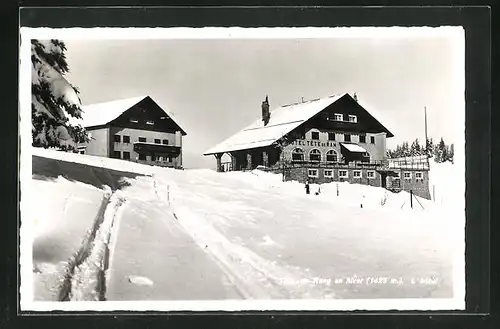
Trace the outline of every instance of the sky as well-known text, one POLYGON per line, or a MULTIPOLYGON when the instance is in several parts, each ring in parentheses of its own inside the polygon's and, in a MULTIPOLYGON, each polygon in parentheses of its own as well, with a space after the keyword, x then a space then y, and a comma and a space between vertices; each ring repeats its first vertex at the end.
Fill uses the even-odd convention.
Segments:
POLYGON ((462 78, 465 71, 456 65, 456 60, 465 55, 454 48, 454 39, 442 35, 433 37, 407 38, 381 38, 374 36, 369 38, 247 39, 171 39, 121 40, 63 39, 67 48, 66 56, 70 71, 65 77, 80 90, 80 97, 83 105, 149 94, 161 106, 172 112, 175 119, 187 133, 183 141, 184 167, 189 168, 212 168, 216 165, 214 156, 202 156, 203 152, 237 132, 260 116, 262 100, 268 95, 271 109, 285 104, 347 92, 351 94, 356 93, 360 102, 369 112, 371 107, 384 116, 379 120, 396 136, 388 139, 387 148, 393 148, 403 141, 424 140, 424 106, 427 110, 429 136, 438 141, 442 136, 447 143, 455 142, 457 125, 464 125, 465 120, 457 106, 464 98, 463 86, 455 82, 462 78))

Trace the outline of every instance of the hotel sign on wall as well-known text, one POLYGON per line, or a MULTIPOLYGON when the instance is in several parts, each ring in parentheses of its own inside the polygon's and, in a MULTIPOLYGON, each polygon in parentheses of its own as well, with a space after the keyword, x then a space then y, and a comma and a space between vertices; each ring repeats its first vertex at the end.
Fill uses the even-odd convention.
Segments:
POLYGON ((296 140, 292 142, 291 145, 300 146, 307 146, 326 147, 337 147, 336 142, 328 141, 327 142, 315 140, 296 140))

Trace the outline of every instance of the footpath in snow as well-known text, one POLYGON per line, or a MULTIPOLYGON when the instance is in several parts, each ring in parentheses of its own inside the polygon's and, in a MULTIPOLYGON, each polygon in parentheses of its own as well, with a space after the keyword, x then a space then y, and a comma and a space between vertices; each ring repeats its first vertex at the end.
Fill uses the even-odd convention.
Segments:
POLYGON ((210 299, 241 299, 242 295, 228 280, 224 273, 205 250, 197 245, 178 223, 168 205, 156 196, 152 179, 136 179, 133 185, 123 192, 128 201, 123 210, 110 261, 109 284, 107 291, 107 300, 172 300, 193 299, 197 300, 210 299))

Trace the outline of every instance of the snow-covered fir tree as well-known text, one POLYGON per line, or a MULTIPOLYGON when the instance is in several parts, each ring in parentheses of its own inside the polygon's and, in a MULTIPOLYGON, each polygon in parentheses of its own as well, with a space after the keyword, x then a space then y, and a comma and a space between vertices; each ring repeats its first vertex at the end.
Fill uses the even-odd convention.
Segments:
POLYGON ((418 139, 415 139, 412 143, 410 150, 411 156, 418 156, 422 155, 423 152, 418 139))
POLYGON ((447 161, 448 161, 448 156, 447 147, 442 137, 440 141, 436 146, 435 156, 434 157, 436 162, 441 163, 447 161))
POLYGON ((434 143, 432 138, 427 138, 425 150, 428 157, 433 157, 434 153, 434 143))
POLYGON ((81 118, 81 104, 78 94, 78 90, 67 81, 64 76, 68 71, 68 66, 65 55, 66 47, 62 41, 52 39, 52 40, 31 40, 32 80, 32 145, 36 147, 53 147, 64 150, 76 148, 76 143, 88 141, 88 137, 84 129, 79 125, 72 125, 69 121, 70 117, 81 118))

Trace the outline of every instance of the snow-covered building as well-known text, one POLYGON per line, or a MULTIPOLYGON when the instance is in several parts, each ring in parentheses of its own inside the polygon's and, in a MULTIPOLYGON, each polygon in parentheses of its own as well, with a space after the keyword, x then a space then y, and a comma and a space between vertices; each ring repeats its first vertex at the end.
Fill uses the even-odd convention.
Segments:
POLYGON ((140 163, 178 168, 182 166, 182 137, 187 134, 176 122, 171 114, 158 105, 149 95, 83 106, 82 118, 74 121, 86 128, 91 142, 78 145, 78 153, 134 161, 140 163))
POLYGON ((358 102, 357 98, 345 93, 343 94, 286 105, 270 110, 268 98, 262 103, 262 116, 237 133, 206 151, 203 155, 214 155, 217 161, 217 171, 250 170, 258 167, 283 173, 286 179, 322 183, 332 181, 345 181, 400 190, 414 190, 415 194, 429 198, 428 185, 428 166, 414 166, 407 161, 403 167, 397 162, 389 162, 386 158, 386 139, 394 136, 392 132, 380 122, 380 115, 366 109, 358 102), (230 162, 222 162, 223 154, 229 154, 230 162))

